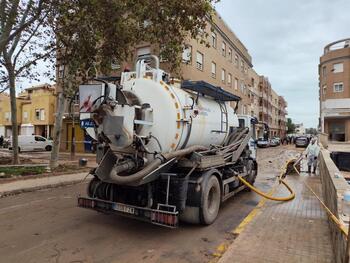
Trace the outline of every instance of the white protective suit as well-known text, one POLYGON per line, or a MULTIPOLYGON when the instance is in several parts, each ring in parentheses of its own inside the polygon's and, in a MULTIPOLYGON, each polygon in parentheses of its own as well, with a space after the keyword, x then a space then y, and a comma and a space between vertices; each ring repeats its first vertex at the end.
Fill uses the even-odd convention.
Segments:
POLYGON ((306 150, 306 153, 308 161, 307 165, 309 166, 309 167, 313 165, 314 169, 316 168, 317 162, 317 158, 319 154, 320 148, 317 143, 316 141, 314 144, 310 143, 309 144, 306 150))

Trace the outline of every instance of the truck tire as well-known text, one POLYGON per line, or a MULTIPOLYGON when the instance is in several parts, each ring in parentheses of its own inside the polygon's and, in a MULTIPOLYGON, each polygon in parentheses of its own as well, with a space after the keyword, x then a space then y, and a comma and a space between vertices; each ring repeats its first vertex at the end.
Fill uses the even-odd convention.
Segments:
POLYGON ((204 184, 203 187, 201 204, 200 211, 200 219, 201 223, 205 225, 209 225, 213 223, 217 217, 220 206, 221 200, 221 190, 219 181, 217 177, 213 174, 212 174, 204 184))
MULTIPOLYGON (((254 185, 257 174, 257 164, 252 160, 248 160, 247 163, 247 167, 246 165, 247 170, 247 174, 248 174, 246 178, 248 183, 252 185, 254 185)), ((247 187, 245 190, 249 192, 251 191, 251 189, 247 187)))

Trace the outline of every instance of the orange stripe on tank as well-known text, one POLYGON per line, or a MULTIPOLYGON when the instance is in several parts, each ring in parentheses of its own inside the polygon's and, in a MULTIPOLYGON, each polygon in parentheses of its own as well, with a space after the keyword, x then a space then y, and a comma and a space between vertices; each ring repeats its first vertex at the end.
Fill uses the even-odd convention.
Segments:
POLYGON ((177 146, 174 144, 175 143, 171 144, 171 148, 173 149, 177 146))
POLYGON ((176 101, 175 106, 177 110, 179 107, 178 103, 176 101))
POLYGON ((175 139, 177 140, 179 138, 179 134, 177 133, 176 132, 175 139))

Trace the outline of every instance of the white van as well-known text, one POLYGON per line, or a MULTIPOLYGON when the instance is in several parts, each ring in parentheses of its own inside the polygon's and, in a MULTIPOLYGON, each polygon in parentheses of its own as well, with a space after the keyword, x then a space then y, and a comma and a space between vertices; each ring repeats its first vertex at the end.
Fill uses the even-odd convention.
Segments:
MULTIPOLYGON (((52 141, 47 139, 44 137, 37 135, 19 135, 18 138, 18 143, 19 151, 42 151, 46 150, 47 151, 51 151, 52 149, 52 141)), ((12 137, 10 137, 9 150, 12 150, 12 137)))

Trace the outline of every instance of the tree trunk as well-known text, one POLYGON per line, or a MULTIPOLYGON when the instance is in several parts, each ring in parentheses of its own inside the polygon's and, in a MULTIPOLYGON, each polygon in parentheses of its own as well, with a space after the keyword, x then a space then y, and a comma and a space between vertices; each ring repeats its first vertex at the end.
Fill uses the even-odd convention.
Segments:
POLYGON ((13 164, 19 164, 19 158, 18 137, 18 129, 17 118, 16 97, 16 96, 15 74, 13 68, 13 67, 6 69, 8 70, 10 89, 10 96, 11 114, 12 134, 12 143, 13 161, 12 159, 13 164))
POLYGON ((50 164, 50 168, 53 169, 58 167, 58 158, 60 145, 61 137, 62 124, 63 116, 65 108, 66 100, 65 96, 63 93, 59 93, 58 100, 57 110, 55 120, 53 139, 53 146, 51 154, 50 164))

